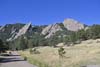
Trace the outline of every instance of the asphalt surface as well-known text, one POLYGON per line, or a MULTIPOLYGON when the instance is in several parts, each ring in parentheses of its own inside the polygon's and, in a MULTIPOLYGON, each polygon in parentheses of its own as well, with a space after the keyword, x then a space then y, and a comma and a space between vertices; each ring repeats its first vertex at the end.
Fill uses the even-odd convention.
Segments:
POLYGON ((1 61, 0 62, 0 67, 37 67, 33 65, 24 60, 15 50, 14 53, 13 51, 11 56, 2 56, 5 58, 1 61))

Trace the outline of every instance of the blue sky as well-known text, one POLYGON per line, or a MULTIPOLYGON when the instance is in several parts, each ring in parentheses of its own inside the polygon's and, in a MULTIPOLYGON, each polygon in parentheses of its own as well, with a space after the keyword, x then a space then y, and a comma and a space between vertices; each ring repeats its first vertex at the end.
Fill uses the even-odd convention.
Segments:
POLYGON ((72 18, 81 22, 82 23, 89 25, 94 24, 100 24, 100 0, 0 0, 0 25, 3 25, 11 23, 15 23, 19 22, 24 23, 29 23, 27 22, 31 21, 33 25, 38 25, 51 24, 57 22, 63 22, 64 19, 68 18, 72 18))

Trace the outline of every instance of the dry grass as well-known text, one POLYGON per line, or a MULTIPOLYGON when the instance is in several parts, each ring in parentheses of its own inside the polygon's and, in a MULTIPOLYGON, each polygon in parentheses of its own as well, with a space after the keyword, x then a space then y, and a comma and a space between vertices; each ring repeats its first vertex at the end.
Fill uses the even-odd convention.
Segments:
MULTIPOLYGON (((78 67, 86 65, 96 64, 100 64, 100 43, 96 43, 96 40, 91 41, 93 40, 88 41, 90 40, 83 42, 82 44, 78 44, 75 46, 68 47, 64 47, 66 52, 65 56, 62 61, 61 64, 63 65, 60 67, 78 67), (93 43, 88 43, 88 42, 92 42, 93 43)), ((36 54, 30 55, 29 51, 23 51, 25 52, 21 51, 20 50, 21 55, 26 56, 30 58, 31 58, 31 62, 34 64, 32 61, 34 61, 34 60, 38 62, 40 62, 44 64, 44 63, 51 67, 59 67, 59 59, 58 52, 58 48, 48 47, 39 47, 40 54, 36 54)), ((46 66, 40 66, 43 67, 48 67, 46 66)), ((36 64, 39 66, 37 63, 36 64)))

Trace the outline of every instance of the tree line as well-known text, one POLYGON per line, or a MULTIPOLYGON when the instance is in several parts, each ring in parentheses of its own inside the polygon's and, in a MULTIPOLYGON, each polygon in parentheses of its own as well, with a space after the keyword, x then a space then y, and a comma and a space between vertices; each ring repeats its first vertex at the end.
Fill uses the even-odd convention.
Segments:
POLYGON ((53 36, 47 39, 44 38, 44 36, 38 33, 34 33, 32 36, 28 36, 24 35, 19 37, 19 38, 15 40, 10 42, 2 41, 2 39, 0 39, 0 50, 6 49, 6 50, 10 49, 11 50, 22 50, 35 47, 42 46, 51 46, 56 47, 57 44, 62 42, 66 44, 64 45, 70 46, 70 44, 74 44, 79 43, 82 41, 90 39, 95 39, 100 38, 100 25, 95 25, 91 26, 85 29, 80 30, 76 32, 68 31, 61 31, 55 32, 57 33, 53 36))

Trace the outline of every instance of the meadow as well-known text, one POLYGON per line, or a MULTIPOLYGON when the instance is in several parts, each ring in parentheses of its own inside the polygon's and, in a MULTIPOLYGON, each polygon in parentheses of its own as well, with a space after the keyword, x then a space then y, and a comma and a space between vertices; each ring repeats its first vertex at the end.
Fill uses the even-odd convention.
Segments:
POLYGON ((38 48, 37 50, 41 53, 39 54, 31 54, 30 55, 29 50, 23 51, 19 51, 19 52, 23 57, 27 57, 27 60, 31 63, 39 67, 79 67, 89 65, 99 65, 100 63, 100 42, 97 40, 86 40, 88 41, 84 41, 80 44, 76 44, 75 46, 69 46, 71 47, 64 46, 64 48, 66 52, 66 53, 63 58, 59 58, 59 56, 58 52, 59 46, 58 48, 50 47, 46 46, 48 47, 38 47, 38 48))

